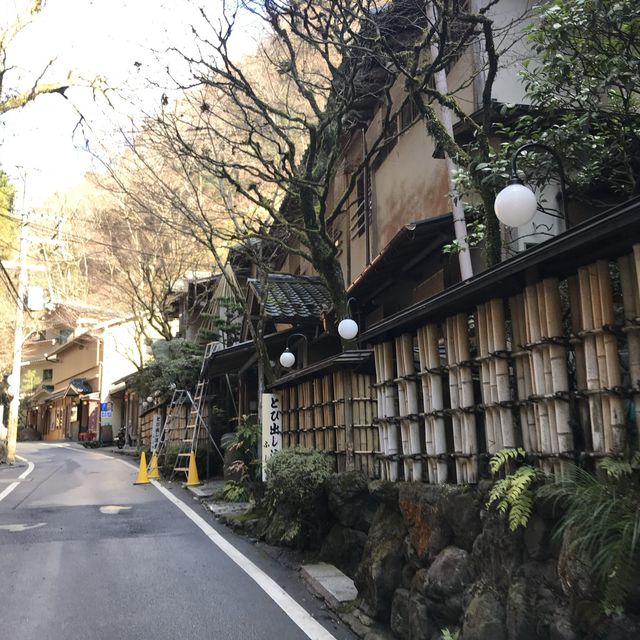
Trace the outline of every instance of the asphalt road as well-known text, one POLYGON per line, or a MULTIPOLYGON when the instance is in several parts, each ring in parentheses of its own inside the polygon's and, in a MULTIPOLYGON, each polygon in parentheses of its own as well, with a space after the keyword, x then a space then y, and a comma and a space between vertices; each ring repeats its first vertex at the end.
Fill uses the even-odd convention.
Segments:
MULTIPOLYGON (((137 470, 114 456, 69 445, 19 443, 18 453, 36 466, 0 503, 0 636, 17 640, 73 640, 278 639, 348 640, 356 637, 339 622, 306 589, 295 572, 285 568, 255 546, 214 522, 189 492, 176 485, 171 492, 216 530, 208 535, 153 485, 133 486, 137 470), (242 564, 248 557, 262 587, 229 557, 229 552, 242 564), (236 549, 224 553, 213 541, 219 534, 236 549), (286 593, 274 596, 265 574, 271 577, 286 593), (297 609, 286 594, 292 596, 310 615, 297 609)), ((0 495, 30 468, 24 462, 12 467, 0 466, 0 495)))

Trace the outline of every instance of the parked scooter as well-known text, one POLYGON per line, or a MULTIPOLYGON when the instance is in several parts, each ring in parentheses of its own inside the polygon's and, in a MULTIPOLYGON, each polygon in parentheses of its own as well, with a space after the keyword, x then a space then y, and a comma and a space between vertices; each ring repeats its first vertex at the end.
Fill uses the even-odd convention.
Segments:
POLYGON ((118 449, 122 449, 125 445, 126 433, 125 428, 126 427, 122 426, 119 431, 115 438, 118 449))

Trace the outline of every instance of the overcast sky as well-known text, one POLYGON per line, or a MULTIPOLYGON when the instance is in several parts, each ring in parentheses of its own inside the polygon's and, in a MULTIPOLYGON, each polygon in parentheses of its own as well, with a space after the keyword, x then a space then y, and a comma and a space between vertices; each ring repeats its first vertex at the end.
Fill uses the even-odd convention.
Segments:
MULTIPOLYGON (((101 76, 110 86, 119 88, 132 99, 116 102, 121 116, 135 116, 141 106, 150 111, 158 104, 162 90, 148 87, 147 77, 161 81, 162 69, 157 57, 171 44, 183 47, 194 46, 190 26, 196 18, 196 6, 189 0, 49 0, 43 12, 22 32, 9 53, 11 63, 19 67, 25 78, 31 78, 45 68, 49 60, 55 59, 46 76, 51 80, 64 81, 70 71, 73 77, 90 78, 101 76)), ((83 132, 74 129, 80 118, 69 103, 58 95, 42 97, 26 107, 7 114, 0 122, 0 165, 10 176, 20 193, 26 175, 27 206, 35 206, 50 194, 75 184, 86 170, 91 168, 91 155, 81 149, 84 138, 83 132)), ((80 107, 89 120, 94 134, 107 137, 115 114, 104 117, 105 105, 96 106, 87 90, 75 89, 68 93, 71 102, 80 107)), ((16 8, 27 0, 2 0, 3 13, 6 5, 16 8)), ((220 0, 210 0, 204 4, 211 10, 221 5, 220 0)), ((239 47, 250 47, 248 37, 239 47)))

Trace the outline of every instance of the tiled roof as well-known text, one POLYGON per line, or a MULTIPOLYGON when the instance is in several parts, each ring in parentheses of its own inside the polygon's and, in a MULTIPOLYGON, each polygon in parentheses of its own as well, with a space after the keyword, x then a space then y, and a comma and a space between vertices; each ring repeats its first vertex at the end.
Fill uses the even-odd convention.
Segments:
MULTIPOLYGON (((265 309, 268 317, 277 322, 306 322, 319 319, 322 313, 331 307, 332 303, 326 288, 319 277, 296 276, 288 274, 269 274, 268 279, 268 289, 265 309)), ((261 282, 255 278, 247 281, 260 302, 263 294, 261 282)))

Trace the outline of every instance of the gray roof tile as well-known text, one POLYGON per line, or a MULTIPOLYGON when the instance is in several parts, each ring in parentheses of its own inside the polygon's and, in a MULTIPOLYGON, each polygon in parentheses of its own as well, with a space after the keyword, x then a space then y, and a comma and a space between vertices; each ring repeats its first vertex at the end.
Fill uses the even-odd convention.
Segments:
MULTIPOLYGON (((332 303, 326 288, 319 277, 297 276, 289 274, 269 274, 268 279, 268 290, 265 304, 266 312, 269 318, 277 322, 301 322, 319 320, 322 313, 331 307, 332 303)), ((258 299, 262 300, 263 293, 260 281, 256 279, 250 279, 249 283, 258 299)))

